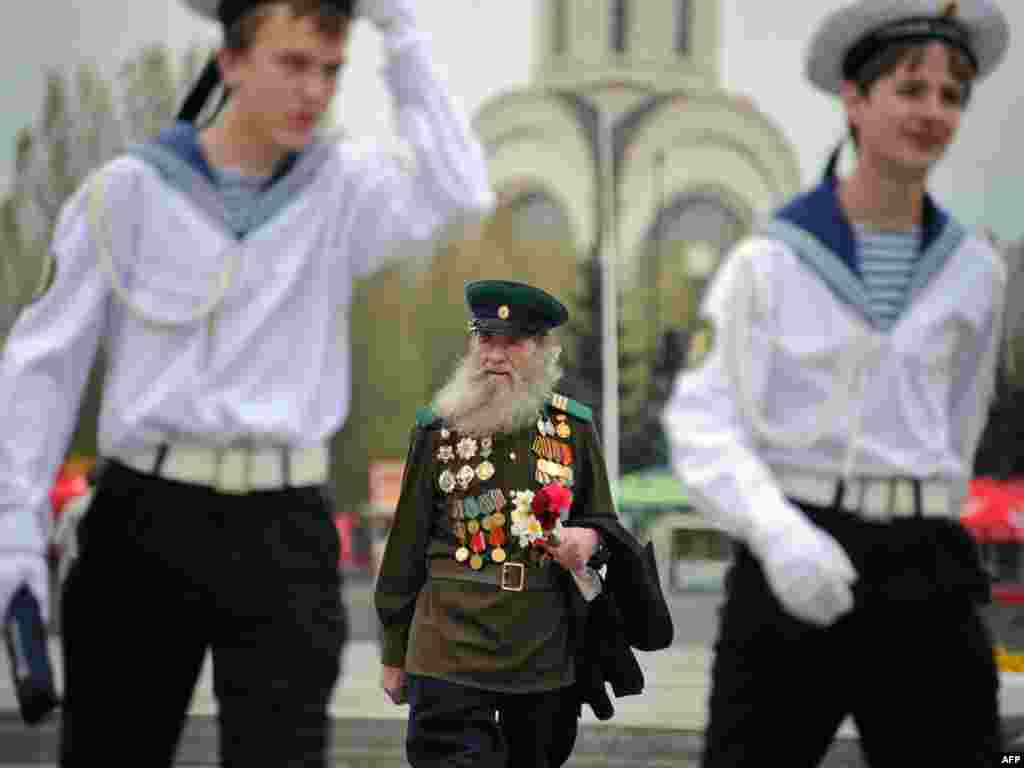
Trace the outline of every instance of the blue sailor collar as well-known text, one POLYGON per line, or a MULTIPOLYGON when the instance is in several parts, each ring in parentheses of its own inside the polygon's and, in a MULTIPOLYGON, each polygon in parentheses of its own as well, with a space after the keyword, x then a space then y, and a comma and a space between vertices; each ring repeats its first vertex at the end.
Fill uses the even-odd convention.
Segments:
MULTIPOLYGON (((836 177, 827 177, 815 188, 798 197, 782 208, 760 229, 759 234, 781 240, 791 247, 805 264, 817 272, 839 298, 860 312, 869 322, 874 323, 862 277, 856 236, 839 203, 836 177)), ((967 231, 937 205, 927 192, 924 199, 920 258, 911 283, 908 298, 908 306, 946 263, 963 241, 967 231)))
POLYGON ((329 156, 329 145, 322 142, 315 142, 301 152, 291 153, 284 158, 264 185, 263 193, 243 231, 231 229, 229 216, 219 192, 215 174, 208 162, 200 144, 198 131, 194 125, 185 121, 179 121, 163 130, 154 140, 129 147, 128 152, 155 168, 166 182, 190 198, 196 205, 240 239, 270 219, 293 200, 314 178, 329 156))
MULTIPOLYGON (((206 158, 199 141, 199 132, 192 123, 185 121, 178 121, 162 131, 155 139, 156 144, 167 149, 204 176, 212 183, 216 183, 216 177, 206 158)), ((265 182, 264 189, 268 188, 285 175, 294 167, 301 153, 294 151, 281 160, 273 174, 265 182)))

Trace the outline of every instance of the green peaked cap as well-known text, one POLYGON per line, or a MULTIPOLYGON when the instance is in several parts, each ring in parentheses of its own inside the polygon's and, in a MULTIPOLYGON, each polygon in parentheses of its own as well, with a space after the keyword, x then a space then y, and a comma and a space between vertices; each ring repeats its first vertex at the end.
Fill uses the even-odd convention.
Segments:
POLYGON ((523 283, 500 280, 483 280, 468 283, 465 288, 466 301, 472 316, 470 331, 504 335, 531 336, 556 328, 568 320, 568 312, 565 306, 556 298, 542 289, 523 283))

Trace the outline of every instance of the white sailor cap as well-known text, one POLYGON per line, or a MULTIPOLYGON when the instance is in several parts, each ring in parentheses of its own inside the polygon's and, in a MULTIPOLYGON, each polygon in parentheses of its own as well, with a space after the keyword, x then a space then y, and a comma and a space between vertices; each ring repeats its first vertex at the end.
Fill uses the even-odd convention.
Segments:
POLYGON ((936 40, 962 49, 976 66, 978 80, 993 71, 1003 58, 1009 41, 1009 27, 1003 12, 990 0, 966 0, 962 2, 950 2, 946 0, 861 0, 831 13, 819 27, 811 42, 806 59, 806 75, 813 84, 828 92, 839 93, 842 81, 854 78, 861 67, 882 49, 893 43, 936 40))
MULTIPOLYGON (((269 0, 183 0, 187 6, 200 15, 208 19, 221 22, 224 26, 229 26, 240 18, 253 7, 269 0)), ((329 4, 334 6, 345 15, 353 16, 355 0, 325 0, 329 4)))

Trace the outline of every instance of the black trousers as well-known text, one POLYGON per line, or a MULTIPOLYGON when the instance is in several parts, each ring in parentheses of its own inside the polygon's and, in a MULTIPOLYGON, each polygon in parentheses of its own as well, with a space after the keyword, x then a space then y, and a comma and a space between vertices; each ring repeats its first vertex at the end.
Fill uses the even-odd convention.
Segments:
POLYGON ((998 682, 991 637, 976 608, 989 587, 972 542, 961 526, 949 521, 909 519, 888 523, 869 523, 837 510, 802 507, 805 513, 839 540, 859 571, 854 610, 826 629, 812 626, 786 614, 770 589, 757 560, 741 545, 727 579, 727 590, 715 652, 703 768, 784 765, 788 768, 809 768, 821 763, 844 716, 853 715, 864 756, 873 768, 912 765, 946 765, 961 768, 986 768, 997 764, 1001 746, 998 706, 998 682))
POLYGON ((80 555, 67 578, 62 606, 62 635, 65 676, 65 695, 60 738, 60 765, 68 768, 109 763, 112 739, 129 764, 149 767, 172 766, 193 692, 207 650, 212 653, 214 690, 217 698, 222 765, 237 768, 257 766, 321 768, 326 765, 329 700, 340 671, 340 653, 347 636, 347 622, 341 598, 337 534, 320 488, 305 488, 234 496, 137 473, 113 462, 105 470, 93 502, 80 527, 80 555))
POLYGON ((577 710, 569 688, 537 693, 518 694, 494 692, 418 675, 408 675, 408 690, 410 712, 407 733, 407 759, 414 768, 557 768, 567 761, 574 745, 577 731, 577 710))

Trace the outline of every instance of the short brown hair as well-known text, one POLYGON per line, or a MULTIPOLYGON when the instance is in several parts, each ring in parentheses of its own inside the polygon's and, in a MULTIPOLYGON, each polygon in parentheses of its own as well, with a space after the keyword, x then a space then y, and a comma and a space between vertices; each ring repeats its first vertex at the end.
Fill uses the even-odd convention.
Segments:
MULTIPOLYGON (((872 86, 880 79, 889 75, 906 62, 913 69, 919 66, 923 60, 925 47, 933 41, 925 42, 908 42, 895 44, 882 50, 879 54, 865 62, 852 79, 862 94, 866 95, 872 86)), ((964 87, 964 103, 966 104, 972 83, 977 75, 976 67, 964 51, 954 46, 946 45, 949 56, 949 74, 964 87)))
MULTIPOLYGON (((862 96, 866 96, 877 81, 891 74, 906 62, 913 69, 919 66, 923 60, 925 47, 935 41, 897 43, 885 48, 875 56, 866 61, 851 79, 862 96)), ((978 73, 975 65, 964 51, 952 45, 947 45, 949 73, 963 87, 961 106, 966 106, 970 98, 973 82, 978 73)), ((856 145, 858 139, 856 126, 850 125, 850 133, 856 145)))
POLYGON ((352 14, 325 0, 254 0, 252 9, 228 27, 225 32, 224 43, 225 48, 235 51, 244 51, 250 47, 259 29, 273 11, 273 6, 286 6, 296 19, 316 15, 318 32, 330 37, 336 37, 341 35, 352 18, 352 14))

